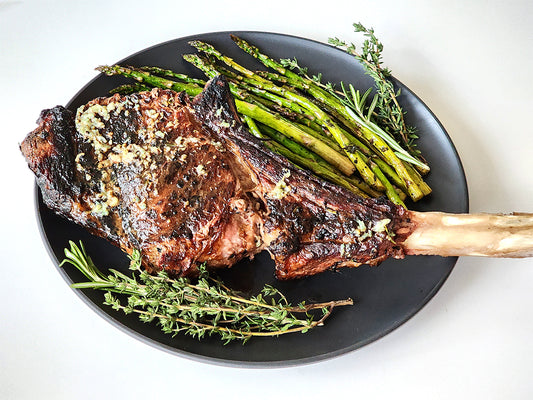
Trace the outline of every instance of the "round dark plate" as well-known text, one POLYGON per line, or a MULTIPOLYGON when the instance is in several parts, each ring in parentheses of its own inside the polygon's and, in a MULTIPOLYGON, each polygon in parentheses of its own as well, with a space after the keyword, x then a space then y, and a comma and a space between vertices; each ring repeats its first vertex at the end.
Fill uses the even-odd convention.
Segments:
MULTIPOLYGON (((199 341, 186 335, 171 336, 161 333, 156 325, 142 323, 134 316, 127 316, 102 305, 103 292, 94 290, 75 291, 93 310, 124 331, 149 344, 172 353, 202 361, 237 366, 255 367, 295 365, 327 359, 359 348, 387 334, 408 320, 432 298, 447 278, 456 262, 456 258, 421 256, 397 260, 389 260, 376 267, 345 268, 336 272, 330 271, 300 280, 283 282, 275 281, 272 262, 267 254, 261 254, 252 261, 243 262, 219 274, 228 285, 253 295, 266 283, 281 289, 294 304, 302 300, 319 302, 350 297, 355 300, 355 306, 338 308, 326 322, 325 326, 314 329, 305 334, 291 334, 278 337, 253 339, 245 345, 237 342, 224 345, 216 336, 199 341)), ((468 212, 468 195, 464 171, 453 144, 438 120, 417 96, 399 82, 394 81, 402 91, 401 103, 407 112, 407 122, 417 127, 420 134, 419 146, 433 170, 427 179, 434 192, 430 197, 416 204, 409 204, 409 208, 425 211, 468 212)), ((308 66, 310 74, 322 73, 323 81, 352 83, 363 90, 373 85, 373 81, 353 58, 340 50, 312 40, 279 34, 256 32, 233 32, 261 49, 275 58, 296 58, 301 66, 308 66)), ((122 252, 104 240, 90 235, 83 229, 57 216, 44 206, 37 188, 36 205, 44 240, 56 265, 63 259, 63 250, 70 240, 82 240, 97 266, 105 272, 107 268, 115 268, 126 272, 128 261, 122 252)), ((251 69, 264 68, 241 50, 229 39, 229 32, 216 32, 177 39, 146 49, 119 62, 135 66, 156 65, 198 77, 204 77, 195 68, 181 59, 182 54, 194 52, 187 42, 193 39, 205 40, 251 69)), ((100 75, 84 87, 67 105, 72 110, 98 96, 106 96, 110 89, 126 81, 118 77, 111 78, 100 75)), ((68 266, 59 270, 67 283, 86 281, 74 268, 68 266)))

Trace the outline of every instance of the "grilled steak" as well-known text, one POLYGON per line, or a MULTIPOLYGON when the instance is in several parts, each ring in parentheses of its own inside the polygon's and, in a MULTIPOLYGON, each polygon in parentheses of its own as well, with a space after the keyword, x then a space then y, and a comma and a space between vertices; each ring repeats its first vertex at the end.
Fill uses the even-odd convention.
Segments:
POLYGON ((311 274, 342 265, 375 264, 388 257, 402 257, 404 251, 389 238, 403 222, 405 210, 386 201, 362 199, 341 188, 319 180, 268 150, 240 124, 226 84, 221 78, 210 82, 202 94, 192 100, 183 94, 157 89, 128 96, 115 96, 93 100, 78 110, 77 115, 62 107, 43 111, 38 122, 39 126, 21 143, 21 149, 36 176, 46 205, 71 220, 86 227, 94 234, 105 237, 129 253, 135 248, 141 250, 146 268, 151 271, 164 269, 174 273, 191 274, 202 261, 213 267, 230 266, 244 257, 250 257, 266 248, 276 262, 276 275, 280 278, 292 278, 311 274))
MULTIPOLYGON (((76 114, 60 106, 42 112, 37 127, 21 144, 21 150, 35 175, 46 205, 61 215, 89 229, 93 234, 104 237, 130 254, 136 247, 142 252, 144 266, 151 272, 165 270, 176 275, 194 275, 200 262, 212 267, 226 267, 264 250, 269 251, 276 264, 276 276, 281 279, 302 277, 340 266, 374 265, 389 257, 401 258, 406 254, 481 254, 486 243, 464 249, 461 240, 461 229, 474 225, 458 216, 445 216, 441 214, 410 212, 383 199, 363 199, 342 188, 318 179, 267 149, 241 125, 226 83, 222 78, 216 78, 208 83, 202 94, 191 100, 182 93, 159 89, 130 95, 96 99, 79 108, 76 114), (431 246, 436 241, 431 236, 440 238, 437 246, 431 246), (453 228, 447 236, 448 226, 453 228)), ((533 217, 523 215, 513 217, 526 237, 519 249, 492 251, 489 255, 531 256, 533 217)))

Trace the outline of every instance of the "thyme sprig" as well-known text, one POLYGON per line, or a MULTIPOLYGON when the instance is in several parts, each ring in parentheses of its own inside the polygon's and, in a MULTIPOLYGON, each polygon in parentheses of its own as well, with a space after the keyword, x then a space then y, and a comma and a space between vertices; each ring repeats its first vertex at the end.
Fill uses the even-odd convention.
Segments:
POLYGON ((416 147, 415 141, 418 137, 415 128, 406 124, 404 117, 404 112, 398 102, 398 97, 401 93, 400 89, 396 90, 391 79, 391 71, 387 68, 383 66, 382 59, 383 45, 378 39, 375 34, 374 29, 365 27, 360 23, 354 23, 353 26, 356 33, 362 33, 366 38, 363 43, 359 52, 355 44, 346 42, 338 38, 329 38, 328 42, 333 45, 343 49, 348 53, 354 56, 364 67, 366 71, 374 80, 377 91, 377 100, 374 111, 377 122, 385 130, 406 146, 407 149, 413 156, 420 157, 420 152, 416 147))
POLYGON ((109 269, 110 275, 106 276, 96 267, 86 252, 82 242, 78 245, 71 241, 69 248, 65 248, 65 258, 60 265, 70 264, 77 268, 90 281, 71 284, 72 288, 105 290, 104 304, 127 314, 136 313, 142 322, 156 322, 164 333, 175 335, 182 332, 199 339, 216 334, 226 343, 235 340, 248 341, 251 337, 266 336, 278 336, 284 334, 297 332, 304 333, 313 328, 322 325, 335 307, 354 304, 351 299, 311 304, 301 303, 293 307, 279 290, 266 284, 258 295, 246 298, 227 287, 219 280, 211 276, 204 266, 200 266, 200 276, 196 281, 186 278, 171 278, 166 272, 160 272, 156 275, 151 275, 141 268, 141 253, 135 250, 130 257, 130 268, 133 272, 130 277, 114 269, 109 269))

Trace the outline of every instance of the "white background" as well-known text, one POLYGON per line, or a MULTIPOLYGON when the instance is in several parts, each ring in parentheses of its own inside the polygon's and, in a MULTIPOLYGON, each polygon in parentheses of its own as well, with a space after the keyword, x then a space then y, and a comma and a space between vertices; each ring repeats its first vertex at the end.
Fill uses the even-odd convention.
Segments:
POLYGON ((351 23, 359 21, 373 28, 385 46, 384 60, 395 76, 421 97, 447 129, 463 161, 469 183, 471 212, 533 211, 533 83, 533 1, 355 1, 300 2, 296 1, 241 2, 203 1, 0 1, 0 114, 2 145, 0 149, 1 176, 0 399, 184 398, 188 396, 254 398, 449 399, 533 399, 533 260, 460 259, 446 284, 422 311, 390 335, 353 353, 315 364, 281 369, 241 369, 209 365, 171 355, 133 339, 95 314, 71 291, 55 269, 41 241, 34 213, 33 178, 18 150, 18 144, 33 127, 41 109, 65 103, 95 74, 93 66, 113 62, 156 43, 191 34, 223 30, 254 30, 287 33, 326 42, 331 35, 360 43, 360 36, 353 33, 351 23))

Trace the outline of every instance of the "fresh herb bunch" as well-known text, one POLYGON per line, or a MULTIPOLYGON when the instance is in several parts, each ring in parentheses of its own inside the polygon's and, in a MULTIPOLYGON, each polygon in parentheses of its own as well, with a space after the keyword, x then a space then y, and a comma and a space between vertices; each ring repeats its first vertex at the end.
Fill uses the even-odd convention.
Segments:
MULTIPOLYGON (((363 43, 360 52, 358 52, 355 44, 346 42, 338 38, 329 38, 328 42, 333 45, 343 49, 348 53, 352 55, 365 67, 366 71, 374 80, 377 90, 377 100, 374 108, 376 121, 386 131, 391 134, 398 140, 405 145, 411 154, 420 158, 420 152, 416 147, 415 141, 418 137, 415 128, 406 124, 404 117, 404 112, 398 102, 397 98, 401 93, 400 89, 396 90, 390 78, 391 74, 390 70, 382 65, 382 59, 383 45, 378 39, 375 34, 374 29, 365 27, 360 23, 354 23, 353 26, 356 33, 362 33, 366 38, 363 43)), ((345 94, 350 97, 348 93, 345 94)))
POLYGON ((199 267, 200 275, 196 282, 186 278, 171 279, 166 272, 160 272, 156 275, 150 275, 141 268, 141 253, 135 250, 130 257, 130 268, 133 272, 131 277, 113 269, 108 270, 112 275, 105 276, 94 264, 86 252, 82 243, 78 245, 71 241, 69 248, 65 248, 65 258, 60 265, 70 264, 76 267, 89 281, 81 283, 75 283, 70 286, 77 289, 99 289, 105 291, 104 304, 127 314, 136 313, 142 322, 156 321, 164 333, 175 335, 182 332, 199 339, 216 334, 226 343, 235 340, 248 341, 251 337, 264 336, 275 336, 296 332, 304 333, 315 327, 323 325, 324 320, 329 316, 335 307, 354 304, 351 299, 315 304, 302 303, 293 307, 280 291, 267 284, 258 295, 246 298, 225 286, 221 281, 211 277, 204 266, 199 267))

